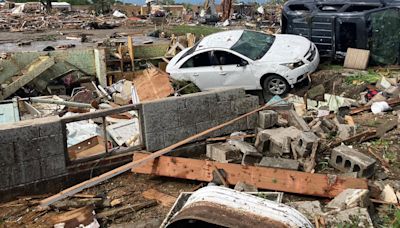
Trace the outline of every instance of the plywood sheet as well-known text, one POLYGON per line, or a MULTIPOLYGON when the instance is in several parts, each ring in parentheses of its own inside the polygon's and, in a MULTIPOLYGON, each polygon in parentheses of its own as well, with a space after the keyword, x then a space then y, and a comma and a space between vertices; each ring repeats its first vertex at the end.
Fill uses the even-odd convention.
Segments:
POLYGON ((370 51, 361 49, 348 48, 345 60, 344 65, 345 68, 358 69, 363 70, 367 68, 369 59, 370 51))
POLYGON ((152 66, 144 70, 142 74, 136 75, 133 80, 133 82, 137 90, 137 92, 141 102, 144 101, 149 101, 167 97, 174 92, 174 91, 170 82, 168 74, 157 68, 152 66))

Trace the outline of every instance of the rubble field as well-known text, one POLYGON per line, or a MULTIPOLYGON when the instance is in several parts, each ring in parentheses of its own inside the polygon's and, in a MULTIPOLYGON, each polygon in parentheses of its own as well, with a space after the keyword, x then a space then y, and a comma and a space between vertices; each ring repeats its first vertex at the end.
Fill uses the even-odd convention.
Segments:
POLYGON ((205 0, 204 5, 178 4, 159 4, 149 0, 144 6, 105 2, 78 6, 62 2, 43 4, 38 2, 18 3, 7 1, 0 4, 0 227, 116 227, 307 227, 378 227, 400 228, 400 73, 398 47, 400 23, 400 11, 396 3, 374 5, 375 0, 359 5, 350 2, 342 5, 324 3, 314 6, 312 1, 289 0, 286 4, 278 0, 268 4, 241 3, 225 0, 218 6, 212 1, 205 0), (361 17, 370 23, 371 28, 351 21, 361 17), (351 15, 348 22, 340 23, 330 19, 351 15), (381 25, 386 20, 391 27, 381 25))

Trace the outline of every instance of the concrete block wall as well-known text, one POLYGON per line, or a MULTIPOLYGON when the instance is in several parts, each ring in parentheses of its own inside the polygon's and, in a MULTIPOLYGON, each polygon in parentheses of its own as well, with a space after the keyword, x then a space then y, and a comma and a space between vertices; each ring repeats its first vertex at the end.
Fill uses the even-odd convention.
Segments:
MULTIPOLYGON (((190 136, 230 120, 236 117, 251 111, 259 106, 259 100, 257 96, 246 95, 244 89, 220 89, 204 92, 186 95, 179 97, 174 97, 143 103, 143 115, 144 137, 147 151, 155 151, 173 144, 190 136)), ((255 129, 257 122, 258 115, 254 114, 222 129, 216 131, 207 136, 212 137, 229 134, 236 131, 251 129, 255 129)))
POLYGON ((61 124, 57 117, 49 117, 49 118, 24 121, 12 124, 0 125, 0 189, 10 189, 17 186, 24 185, 55 177, 66 173, 66 161, 63 146, 63 138, 61 124))

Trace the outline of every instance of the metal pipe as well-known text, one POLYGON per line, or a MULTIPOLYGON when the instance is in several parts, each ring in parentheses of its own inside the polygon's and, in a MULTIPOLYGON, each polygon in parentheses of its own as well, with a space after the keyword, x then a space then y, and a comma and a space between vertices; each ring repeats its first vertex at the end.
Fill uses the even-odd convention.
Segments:
POLYGON ((29 102, 30 101, 34 103, 44 103, 51 104, 64 105, 69 107, 86 108, 93 108, 91 104, 75 102, 65 101, 56 100, 52 99, 46 99, 31 97, 33 98, 29 98, 29 102))

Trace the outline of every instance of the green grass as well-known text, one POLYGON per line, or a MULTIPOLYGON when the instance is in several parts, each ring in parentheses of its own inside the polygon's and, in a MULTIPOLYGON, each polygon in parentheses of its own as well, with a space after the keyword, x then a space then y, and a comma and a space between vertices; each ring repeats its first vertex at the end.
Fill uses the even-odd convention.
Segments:
POLYGON ((380 211, 378 219, 375 220, 377 221, 374 221, 376 227, 381 228, 400 228, 400 209, 398 209, 393 205, 386 205, 384 206, 380 206, 386 208, 382 211, 380 211))
POLYGON ((343 66, 341 65, 327 63, 323 63, 319 65, 319 69, 324 70, 333 70, 338 71, 343 69, 343 66))
POLYGON ((368 83, 366 84, 376 83, 381 77, 380 75, 372 70, 368 70, 368 73, 361 73, 351 76, 349 76, 345 78, 345 82, 348 84, 353 84, 368 83))
POLYGON ((166 31, 170 33, 178 36, 181 35, 185 35, 188 33, 196 34, 195 35, 196 37, 200 37, 202 35, 206 36, 217 32, 223 31, 222 29, 210 26, 201 25, 199 26, 177 25, 179 26, 176 26, 172 27, 166 31))

